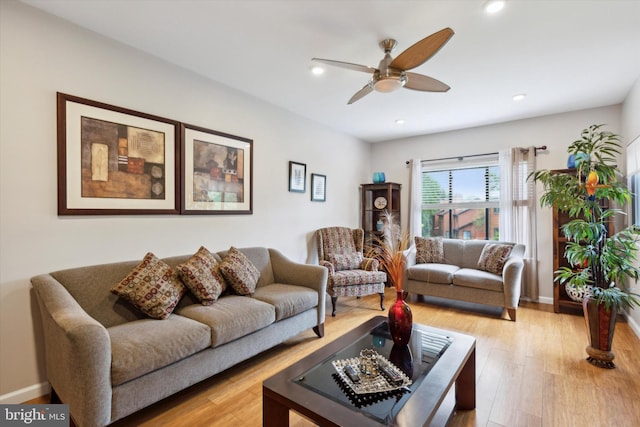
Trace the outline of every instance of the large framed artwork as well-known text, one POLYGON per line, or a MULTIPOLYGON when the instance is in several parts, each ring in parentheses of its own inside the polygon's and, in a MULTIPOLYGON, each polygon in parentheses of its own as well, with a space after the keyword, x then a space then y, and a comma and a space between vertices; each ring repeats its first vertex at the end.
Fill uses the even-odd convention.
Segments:
POLYGON ((253 140, 191 125, 181 124, 183 167, 183 198, 181 208, 181 214, 252 214, 252 188, 253 140))
POLYGON ((178 122, 171 120, 62 93, 57 93, 58 187, 58 215, 172 214, 179 214, 180 200, 179 147, 178 122))

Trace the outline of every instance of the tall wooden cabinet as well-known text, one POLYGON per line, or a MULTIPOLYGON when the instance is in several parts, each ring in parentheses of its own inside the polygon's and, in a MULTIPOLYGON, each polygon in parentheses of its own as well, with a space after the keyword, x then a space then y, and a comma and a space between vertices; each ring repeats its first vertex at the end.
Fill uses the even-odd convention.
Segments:
MULTIPOLYGON (((557 271, 560 267, 571 267, 564 255, 568 240, 562 232, 562 226, 567 223, 572 219, 567 212, 561 212, 555 208, 553 210, 553 272, 557 271)), ((558 313, 562 311, 573 312, 582 312, 582 304, 573 300, 567 295, 564 285, 554 281, 553 286, 553 292, 554 312, 558 313)), ((575 170, 565 169, 551 171, 555 173, 568 173, 575 172, 575 170)), ((608 208, 608 201, 602 200, 602 207, 608 208)), ((609 235, 612 233, 612 227, 609 223, 607 231, 609 235)))
POLYGON ((372 237, 381 235, 380 224, 378 221, 383 217, 385 211, 389 212, 393 217, 396 224, 401 225, 401 184, 395 183, 379 183, 377 184, 362 184, 361 188, 362 204, 362 227, 365 233, 365 243, 370 243, 376 240, 372 237))

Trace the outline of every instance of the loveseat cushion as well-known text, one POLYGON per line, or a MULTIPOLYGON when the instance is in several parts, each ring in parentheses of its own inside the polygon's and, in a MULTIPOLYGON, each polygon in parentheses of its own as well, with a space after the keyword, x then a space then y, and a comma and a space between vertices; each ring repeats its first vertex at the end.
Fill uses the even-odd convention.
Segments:
POLYGON ((273 284, 257 288, 253 296, 254 298, 267 303, 275 307, 276 315, 276 320, 288 318, 317 306, 318 304, 318 292, 307 287, 282 284, 273 284))
POLYGON ((176 313, 205 324, 211 329, 211 346, 216 347, 261 329, 275 322, 276 316, 275 307, 267 303, 250 297, 234 295, 228 295, 221 298, 212 306, 192 305, 180 308, 176 313))
POLYGON ((407 271, 407 276, 409 279, 439 284, 452 284, 453 282, 454 273, 459 270, 459 267, 455 265, 432 263, 427 264, 417 264, 411 267, 407 271))
POLYGON ((164 262, 156 257, 153 253, 148 252, 143 259, 128 275, 112 288, 111 292, 126 300, 148 316, 155 319, 166 319, 172 312, 182 296, 187 289, 178 276, 177 272, 164 262))
POLYGON ((499 275, 485 271, 474 269, 464 268, 455 272, 453 279, 453 284, 459 286, 503 292, 504 288, 502 277, 499 275))
POLYGON ((116 386, 168 365, 203 350, 211 345, 211 332, 209 327, 199 322, 173 314, 165 320, 143 319, 121 324, 107 329, 111 342, 112 359, 111 370, 111 377, 112 385, 116 386))

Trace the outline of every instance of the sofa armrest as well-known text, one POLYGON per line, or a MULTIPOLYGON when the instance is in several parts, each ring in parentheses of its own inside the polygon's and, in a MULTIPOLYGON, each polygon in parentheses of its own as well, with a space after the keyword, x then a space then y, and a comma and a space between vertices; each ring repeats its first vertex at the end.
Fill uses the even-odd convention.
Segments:
POLYGON ((327 288, 328 269, 322 266, 300 263, 292 261, 279 251, 271 248, 269 250, 274 277, 274 280, 279 283, 294 285, 303 286, 316 290, 318 293, 318 324, 324 323, 325 315, 325 303, 327 288))
POLYGON ((108 425, 111 421, 111 403, 112 399, 111 376, 111 345, 109 336, 105 327, 88 315, 66 289, 49 274, 32 277, 31 282, 38 300, 44 333, 47 378, 62 402, 70 405, 70 411, 76 423, 82 426, 89 425, 108 425))
POLYGON ((505 302, 505 307, 510 308, 517 308, 521 292, 521 284, 524 265, 524 261, 522 255, 517 255, 515 256, 510 256, 504 266, 502 273, 502 277, 504 286, 505 302))

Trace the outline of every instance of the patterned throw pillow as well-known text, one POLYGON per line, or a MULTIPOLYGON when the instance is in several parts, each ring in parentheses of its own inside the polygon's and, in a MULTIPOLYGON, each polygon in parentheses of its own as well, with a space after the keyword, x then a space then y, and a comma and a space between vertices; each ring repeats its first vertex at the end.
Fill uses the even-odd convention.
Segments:
POLYGON ((166 263, 156 257, 153 253, 149 252, 137 266, 119 283, 110 291, 133 304, 136 308, 150 317, 157 319, 165 319, 170 315, 182 296, 186 292, 186 288, 179 278, 176 271, 172 270, 166 263))
POLYGON ((507 259, 509 256, 512 249, 512 245, 498 244, 486 244, 483 249, 477 264, 478 269, 501 275, 502 271, 507 259))
POLYGON ((232 246, 220 264, 220 269, 226 280, 233 289, 239 295, 250 295, 254 293, 261 273, 245 255, 234 247, 232 246))
POLYGON ((335 271, 349 270, 360 269, 363 261, 363 254, 359 252, 353 252, 355 253, 343 254, 328 254, 329 261, 334 267, 335 271))
POLYGON ((227 284, 220 270, 220 265, 213 255, 202 245, 199 250, 188 260, 184 263, 177 266, 180 277, 189 289, 200 302, 204 305, 209 305, 213 304, 227 287, 227 284))
POLYGON ((414 238, 416 247, 416 263, 444 263, 445 261, 444 257, 443 240, 442 238, 425 238, 417 236, 414 238))

